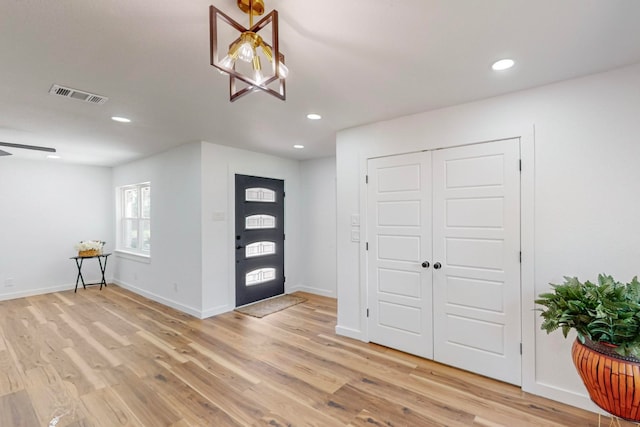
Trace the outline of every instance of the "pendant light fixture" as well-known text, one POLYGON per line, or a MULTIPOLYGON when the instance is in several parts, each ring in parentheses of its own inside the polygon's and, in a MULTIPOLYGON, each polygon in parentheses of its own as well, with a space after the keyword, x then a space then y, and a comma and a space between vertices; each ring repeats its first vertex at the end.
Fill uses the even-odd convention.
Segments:
POLYGON ((264 13, 264 0, 237 0, 238 8, 249 15, 249 28, 244 27, 232 19, 214 6, 210 6, 210 44, 211 64, 224 74, 229 75, 230 81, 230 102, 252 92, 262 91, 270 94, 282 100, 286 100, 286 92, 285 81, 288 71, 284 61, 284 55, 279 51, 278 32, 278 14, 276 10, 272 11, 254 25, 253 18, 264 13), (227 24, 227 26, 219 25, 221 23, 227 24))

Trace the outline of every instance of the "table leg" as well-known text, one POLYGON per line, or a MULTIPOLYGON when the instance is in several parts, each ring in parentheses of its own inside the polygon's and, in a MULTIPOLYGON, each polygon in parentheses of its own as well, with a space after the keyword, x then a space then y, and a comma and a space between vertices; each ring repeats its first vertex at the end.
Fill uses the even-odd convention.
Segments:
POLYGON ((100 289, 101 291, 104 284, 105 288, 107 286, 105 278, 105 273, 108 259, 105 255, 104 260, 104 266, 101 260, 102 257, 98 257, 99 262, 102 275, 102 278, 100 284, 100 289))
POLYGON ((74 293, 78 292, 77 291, 78 283, 80 281, 82 284, 84 289, 86 289, 86 286, 82 275, 81 272, 83 262, 83 258, 77 258, 75 259, 78 270, 78 274, 76 279, 76 283, 74 293))

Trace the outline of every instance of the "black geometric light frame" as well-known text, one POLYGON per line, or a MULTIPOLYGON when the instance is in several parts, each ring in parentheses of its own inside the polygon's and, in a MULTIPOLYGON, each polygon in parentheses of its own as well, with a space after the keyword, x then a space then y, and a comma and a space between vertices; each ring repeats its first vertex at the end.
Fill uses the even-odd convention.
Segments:
MULTIPOLYGON (((272 95, 282 100, 286 100, 286 86, 285 77, 281 75, 281 63, 285 65, 285 56, 279 51, 278 26, 278 12, 274 10, 267 14, 256 24, 246 28, 238 23, 216 7, 211 4, 210 9, 210 64, 230 76, 229 85, 230 101, 234 101, 247 94, 257 91, 262 91, 272 95), (234 44, 239 42, 242 34, 248 32, 257 34, 271 24, 271 45, 267 45, 272 52, 273 57, 270 61, 271 74, 262 82, 256 81, 252 76, 242 73, 236 69, 235 63, 230 67, 225 65, 219 57, 221 51, 225 56, 234 44), (238 32, 238 37, 222 50, 218 44, 218 20, 225 23, 238 32), (244 82, 247 86, 241 87, 238 81, 244 82), (275 82, 276 89, 270 87, 275 82)), ((244 10, 240 3, 246 3, 247 0, 238 0, 238 6, 244 11, 250 14, 250 26, 252 22, 253 14, 258 14, 253 0, 248 0, 249 7, 248 12, 244 10)))

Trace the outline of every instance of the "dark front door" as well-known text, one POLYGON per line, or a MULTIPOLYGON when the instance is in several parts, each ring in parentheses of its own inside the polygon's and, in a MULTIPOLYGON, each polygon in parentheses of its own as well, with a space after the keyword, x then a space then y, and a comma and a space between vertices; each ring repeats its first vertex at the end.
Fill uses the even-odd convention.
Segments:
POLYGON ((280 180, 242 175, 235 175, 236 233, 235 247, 236 251, 236 307, 285 293, 284 292, 284 181, 280 180))

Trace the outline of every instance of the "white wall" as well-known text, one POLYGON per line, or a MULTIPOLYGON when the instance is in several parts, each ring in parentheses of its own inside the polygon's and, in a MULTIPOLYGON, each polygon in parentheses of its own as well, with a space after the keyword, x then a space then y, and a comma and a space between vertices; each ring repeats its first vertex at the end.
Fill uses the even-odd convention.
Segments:
MULTIPOLYGON (((107 242, 105 252, 113 249, 113 199, 111 195, 111 170, 107 168, 72 165, 47 161, 25 160, 9 157, 0 157, 0 300, 74 288, 77 271, 75 264, 69 257, 77 255, 74 245, 81 240, 103 240, 107 242)), ((86 282, 100 281, 100 274, 97 260, 86 260, 82 270, 86 282)), ((111 277, 112 265, 110 260, 107 266, 107 278, 111 277)))
POLYGON ((151 256, 149 260, 134 259, 116 254, 116 265, 114 271, 114 282, 147 297, 196 316, 200 315, 202 308, 202 273, 201 186, 201 143, 197 142, 178 147, 142 160, 113 168, 113 183, 108 195, 115 200, 116 187, 150 181, 152 202, 151 213, 151 256))
MULTIPOLYGON (((286 292, 301 290, 327 295, 335 295, 335 160, 329 159, 305 162, 306 173, 301 177, 300 162, 199 141, 112 169, 20 160, 9 158, 1 159, 0 174, 0 223, 4 228, 0 234, 0 299, 4 299, 67 289, 75 283, 76 269, 69 257, 77 254, 73 247, 78 240, 98 239, 107 240, 106 251, 115 250, 115 209, 116 191, 119 186, 151 181, 152 207, 152 247, 149 259, 116 253, 109 259, 107 279, 154 300, 199 317, 206 317, 235 308, 234 261, 234 177, 236 173, 283 179, 285 183, 285 258, 286 292), (310 251, 317 264, 309 266, 301 251, 308 239, 315 242, 310 251), (303 228, 302 217, 310 218, 303 228)), ((97 265, 94 274, 87 260, 84 272, 88 280, 95 281, 100 277, 97 265)))
POLYGON ((298 161, 276 157, 206 142, 202 142, 202 208, 201 212, 202 236, 202 290, 203 318, 234 309, 235 307, 235 237, 234 222, 235 210, 234 177, 236 173, 285 180, 285 203, 285 292, 290 293, 298 287, 302 279, 302 273, 300 251, 302 241, 300 233, 301 225, 300 201, 301 197, 300 166, 298 161))
POLYGON ((297 290, 336 298, 336 292, 336 161, 335 157, 326 158, 303 161, 300 165, 301 199, 301 261, 303 265, 301 283, 297 290))
POLYGON ((523 305, 524 328, 523 389, 588 409, 596 409, 590 402, 570 360, 570 340, 564 340, 559 332, 548 336, 539 329, 539 321, 532 311, 534 296, 547 290, 549 282, 559 283, 566 274, 594 280, 599 272, 605 272, 625 282, 640 272, 640 246, 636 242, 640 232, 640 193, 638 186, 640 176, 639 111, 640 65, 630 67, 469 104, 410 116, 339 132, 337 141, 338 227, 338 333, 367 340, 363 298, 366 288, 360 265, 364 259, 362 247, 349 239, 350 214, 360 213, 366 161, 369 157, 470 143, 517 136, 523 136, 531 145, 524 154, 525 167, 536 169, 522 172, 530 175, 533 192, 523 216, 527 217, 532 253, 522 253, 531 269, 523 279, 523 294, 530 297, 523 305))
POLYGON ((234 173, 284 179, 286 196, 285 204, 285 258, 286 292, 296 288, 302 279, 298 256, 300 241, 300 183, 299 162, 206 142, 194 142, 114 169, 112 195, 119 186, 150 181, 152 198, 152 243, 150 260, 137 260, 127 256, 118 256, 114 274, 115 282, 140 294, 198 317, 207 317, 235 309, 234 188, 234 173))

